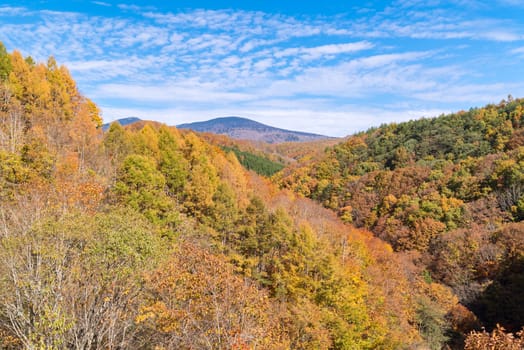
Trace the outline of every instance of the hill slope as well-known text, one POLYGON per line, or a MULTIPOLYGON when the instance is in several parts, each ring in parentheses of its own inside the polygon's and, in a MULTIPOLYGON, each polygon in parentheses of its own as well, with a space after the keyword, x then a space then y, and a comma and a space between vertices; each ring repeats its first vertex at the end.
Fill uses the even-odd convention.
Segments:
POLYGON ((299 142, 325 139, 330 137, 321 135, 294 131, 277 128, 260 123, 249 119, 238 117, 223 117, 201 122, 190 123, 178 125, 177 128, 182 129, 190 129, 199 132, 207 132, 217 134, 223 134, 236 139, 243 139, 255 141, 263 141, 268 143, 299 142))
POLYGON ((429 119, 386 125, 353 136, 319 155, 300 160, 277 175, 280 185, 313 199, 336 211, 344 221, 369 229, 378 237, 390 243, 396 251, 419 255, 419 265, 431 278, 452 288, 461 301, 473 311, 486 328, 494 328, 497 323, 510 330, 517 331, 524 325, 524 313, 522 294, 524 283, 524 169, 524 99, 510 99, 499 104, 429 119))

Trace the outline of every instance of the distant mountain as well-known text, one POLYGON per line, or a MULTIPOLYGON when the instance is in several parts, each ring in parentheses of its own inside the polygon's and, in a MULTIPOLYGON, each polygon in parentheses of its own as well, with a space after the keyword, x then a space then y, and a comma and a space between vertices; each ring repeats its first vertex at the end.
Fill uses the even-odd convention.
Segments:
POLYGON ((103 131, 107 131, 109 128, 111 123, 116 122, 123 126, 131 124, 136 122, 141 121, 141 119, 136 117, 126 117, 128 118, 123 118, 107 123, 103 124, 102 127, 103 131))
POLYGON ((254 141, 263 141, 268 143, 299 142, 310 141, 330 138, 331 137, 315 134, 288 130, 272 127, 246 118, 236 117, 223 117, 201 122, 197 122, 178 125, 177 128, 182 129, 190 129, 199 132, 206 132, 226 135, 232 138, 249 140, 254 141))

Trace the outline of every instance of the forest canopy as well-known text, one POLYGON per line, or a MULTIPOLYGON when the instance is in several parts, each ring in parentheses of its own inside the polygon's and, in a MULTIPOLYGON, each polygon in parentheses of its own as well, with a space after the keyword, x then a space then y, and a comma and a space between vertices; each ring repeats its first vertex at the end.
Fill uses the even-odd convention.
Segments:
POLYGON ((358 227, 368 229, 376 236, 391 244, 394 250, 404 255, 416 256, 416 264, 425 270, 428 278, 451 288, 462 303, 475 313, 481 323, 491 331, 498 325, 516 333, 524 325, 523 290, 524 226, 522 222, 524 210, 524 100, 510 97, 498 103, 438 117, 385 125, 348 137, 346 141, 329 148, 322 155, 300 161, 277 174, 274 179, 282 186, 312 199, 337 212, 341 219, 358 227))

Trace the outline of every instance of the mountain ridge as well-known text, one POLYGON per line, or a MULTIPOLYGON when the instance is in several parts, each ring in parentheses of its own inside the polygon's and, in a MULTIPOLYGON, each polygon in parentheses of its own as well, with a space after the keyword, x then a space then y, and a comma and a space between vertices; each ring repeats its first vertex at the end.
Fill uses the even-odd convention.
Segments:
POLYGON ((269 143, 298 142, 326 139, 332 138, 328 136, 298 131, 284 129, 271 126, 246 118, 234 116, 216 118, 205 121, 182 124, 175 126, 180 129, 190 129, 199 132, 207 132, 217 134, 226 135, 235 139, 242 139, 254 141, 263 141, 269 143))

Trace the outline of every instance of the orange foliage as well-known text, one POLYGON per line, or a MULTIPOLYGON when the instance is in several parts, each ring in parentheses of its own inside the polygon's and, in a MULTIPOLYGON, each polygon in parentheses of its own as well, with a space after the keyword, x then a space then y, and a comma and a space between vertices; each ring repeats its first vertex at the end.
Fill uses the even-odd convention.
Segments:
POLYGON ((172 348, 188 348, 206 346, 218 349, 225 348, 278 348, 278 345, 273 338, 274 326, 268 317, 270 305, 266 294, 258 289, 249 281, 233 273, 233 267, 226 263, 224 257, 215 256, 190 243, 183 243, 166 263, 147 277, 147 286, 152 300, 142 308, 136 322, 151 329, 151 343, 172 348))
POLYGON ((466 339, 465 350, 522 350, 524 347, 524 329, 516 334, 516 338, 512 333, 506 333, 504 328, 498 325, 491 333, 487 333, 484 329, 482 332, 472 332, 466 339))

